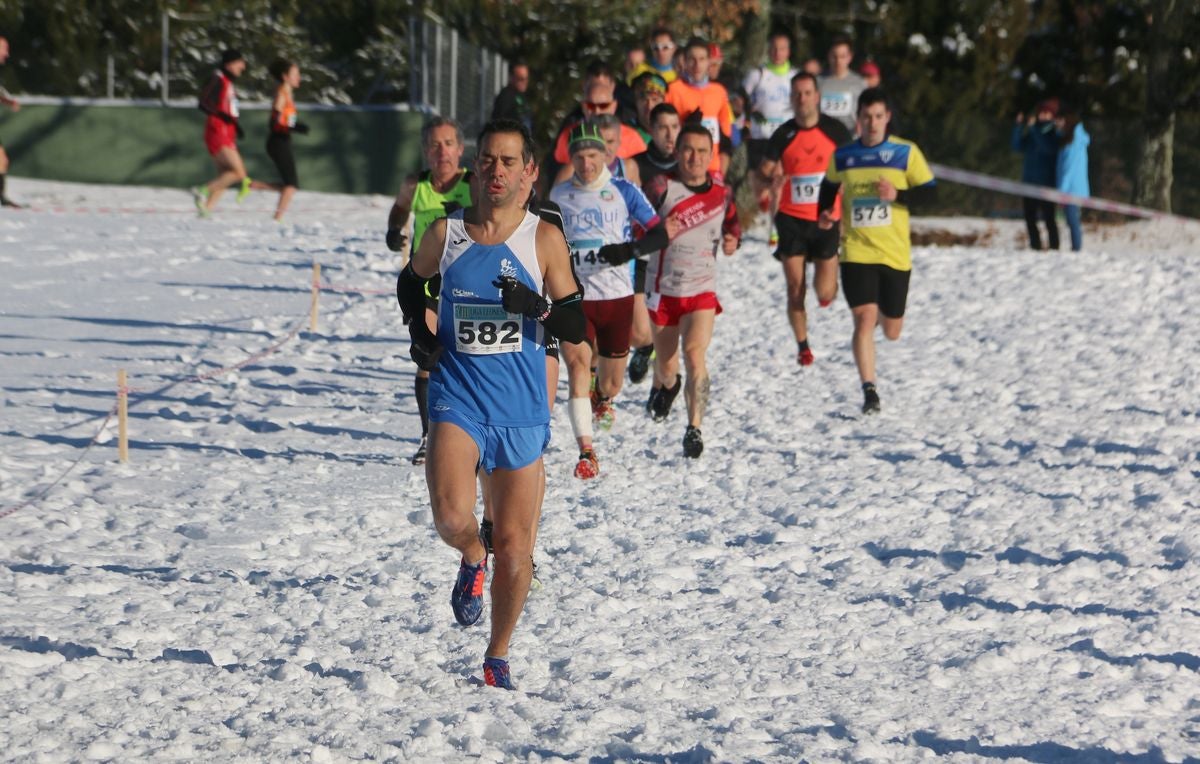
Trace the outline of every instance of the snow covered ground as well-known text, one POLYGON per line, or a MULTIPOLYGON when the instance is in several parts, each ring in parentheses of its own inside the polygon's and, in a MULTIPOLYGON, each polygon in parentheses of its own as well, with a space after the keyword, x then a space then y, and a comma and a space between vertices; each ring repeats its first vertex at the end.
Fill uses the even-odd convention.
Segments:
POLYGON ((1085 254, 1025 252, 1019 222, 920 220, 920 228, 989 236, 980 246, 918 247, 905 337, 878 350, 882 416, 862 419, 845 302, 811 313, 816 366, 800 371, 784 316, 782 275, 758 233, 721 266, 723 313, 710 354, 714 401, 699 462, 681 457, 682 410, 661 426, 641 415, 646 383, 625 388, 613 432, 599 436, 602 477, 585 485, 570 476, 575 454, 562 405, 547 460, 550 482, 537 558, 544 586, 531 597, 512 650, 516 694, 477 685, 487 627, 456 627, 447 601, 457 561, 432 530, 422 470, 407 463, 419 435, 406 337, 391 292, 398 263, 381 243, 390 198, 300 194, 288 225, 272 223, 273 195, 260 195, 199 221, 182 191, 12 180, 9 192, 34 206, 0 219, 0 554, 0 759, 22 762, 79 760, 344 761, 965 761, 1176 762, 1200 758, 1200 267, 1197 225, 1138 224, 1089 231, 1085 254), (131 460, 118 464, 113 410, 117 369, 129 370, 131 460), (329 285, 381 293, 323 292, 319 331, 307 331, 312 261, 329 285))

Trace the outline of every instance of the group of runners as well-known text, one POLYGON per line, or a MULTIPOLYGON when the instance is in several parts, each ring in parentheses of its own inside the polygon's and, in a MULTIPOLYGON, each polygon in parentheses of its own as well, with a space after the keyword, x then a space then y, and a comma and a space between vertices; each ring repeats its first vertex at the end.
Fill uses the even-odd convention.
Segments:
MULTIPOLYGON (((410 353, 420 370, 414 387, 423 431, 413 463, 424 463, 436 531, 461 557, 450 601, 456 620, 465 627, 480 620, 491 559, 491 633, 483 664, 484 683, 512 689, 508 649, 534 575, 533 552, 546 478, 542 454, 548 444, 561 355, 567 369, 567 412, 579 451, 573 475, 587 481, 601 474, 594 431, 612 428, 627 372, 636 383, 653 370, 646 410, 655 421, 666 421, 681 390, 687 402, 681 453, 691 459, 703 454, 702 424, 712 389, 705 355, 721 308, 717 287, 718 258, 735 254, 742 240, 731 188, 724 183, 732 128, 726 90, 706 77, 711 65, 709 43, 693 39, 683 47, 682 73, 663 71, 657 59, 631 70, 622 84, 605 65, 588 67, 578 109, 563 122, 551 153, 540 164, 525 120, 494 118, 481 131, 472 168, 463 165, 464 137, 455 121, 434 117, 421 132, 427 170, 407 178, 389 214, 386 245, 409 256, 396 291, 412 341, 410 353), (619 114, 618 83, 631 89, 635 106, 623 120, 619 114), (475 519, 476 496, 483 495, 483 521, 475 519)), ((936 183, 918 146, 888 133, 891 110, 880 88, 859 88, 848 96, 827 78, 781 66, 789 56, 786 36, 776 35, 749 102, 761 125, 750 146, 754 184, 778 237, 773 250, 787 277, 787 310, 801 368, 814 363, 805 320, 806 266, 810 261, 819 305, 833 304, 840 281, 853 318, 853 353, 861 379, 865 415, 881 410, 875 378, 875 328, 894 340, 901 334, 911 266, 907 209, 932 197, 936 183)), ((832 50, 830 78, 850 61, 848 42, 832 50)), ((656 51, 664 32, 657 29, 650 39, 656 51)))
POLYGON ((280 193, 273 219, 281 222, 300 184, 290 140, 292 134, 306 134, 310 128, 299 120, 293 94, 301 82, 300 67, 288 59, 275 59, 267 69, 277 83, 269 116, 266 152, 276 167, 280 177, 279 184, 250 179, 236 141, 244 136, 235 83, 248 67, 245 57, 236 48, 222 51, 220 64, 203 88, 199 97, 199 108, 205 113, 204 142, 218 174, 206 184, 194 187, 192 193, 199 215, 204 218, 210 214, 226 189, 237 186, 236 200, 241 203, 252 190, 271 190, 280 193))

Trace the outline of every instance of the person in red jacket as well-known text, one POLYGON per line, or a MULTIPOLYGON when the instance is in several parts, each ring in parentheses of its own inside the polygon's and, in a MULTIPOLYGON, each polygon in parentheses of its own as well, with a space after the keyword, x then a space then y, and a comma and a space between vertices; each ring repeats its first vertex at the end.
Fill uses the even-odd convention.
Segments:
POLYGON ((234 82, 245 70, 247 65, 243 56, 238 50, 228 49, 222 53, 220 67, 205 86, 199 97, 199 107, 207 116, 204 133, 205 144, 217 170, 217 176, 207 184, 191 189, 201 217, 209 214, 226 188, 240 182, 237 200, 242 201, 251 189, 251 181, 246 172, 242 158, 237 147, 237 139, 245 135, 239 124, 239 111, 234 82))

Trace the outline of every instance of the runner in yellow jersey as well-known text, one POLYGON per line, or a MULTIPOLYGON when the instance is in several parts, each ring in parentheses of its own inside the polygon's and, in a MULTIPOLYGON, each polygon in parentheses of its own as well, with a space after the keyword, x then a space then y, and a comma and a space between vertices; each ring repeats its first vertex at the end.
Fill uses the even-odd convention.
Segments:
MULTIPOLYGON (((424 156, 429 169, 419 175, 410 175, 402 187, 389 214, 386 242, 389 249, 400 252, 410 249, 404 230, 410 211, 413 217, 413 232, 410 252, 415 252, 425 232, 432 223, 458 209, 472 206, 471 172, 460 165, 465 146, 460 126, 454 120, 436 116, 422 127, 422 143, 424 156)), ((420 443, 411 460, 414 465, 423 464, 426 456, 429 421, 427 398, 430 370, 419 366, 414 389, 421 421, 422 433, 420 443)), ((432 332, 437 330, 437 297, 440 282, 432 287, 426 282, 426 322, 432 332)))
POLYGON ((819 226, 828 229, 835 224, 833 210, 838 190, 845 187, 842 199, 845 239, 841 259, 842 289, 854 317, 853 353, 864 393, 863 414, 873 414, 881 409, 875 381, 874 327, 881 323, 885 337, 896 341, 901 333, 912 266, 908 207, 930 201, 936 196, 936 184, 925 158, 915 143, 887 134, 891 113, 885 92, 873 87, 859 95, 857 118, 861 139, 838 148, 832 155, 819 195, 819 226))

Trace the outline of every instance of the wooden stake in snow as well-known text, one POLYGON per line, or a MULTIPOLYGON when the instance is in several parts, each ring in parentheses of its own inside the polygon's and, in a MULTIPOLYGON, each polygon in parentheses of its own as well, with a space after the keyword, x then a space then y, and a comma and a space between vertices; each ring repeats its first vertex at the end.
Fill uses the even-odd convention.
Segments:
POLYGON ((118 387, 118 436, 119 462, 128 463, 128 437, 127 418, 128 398, 127 377, 125 369, 120 369, 118 373, 117 383, 118 387))
POLYGON ((317 328, 319 304, 320 282, 320 264, 314 261, 313 266, 312 290, 310 319, 310 331, 316 332, 317 328))

